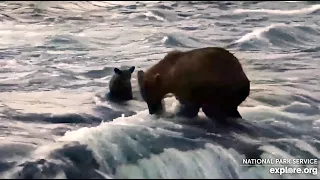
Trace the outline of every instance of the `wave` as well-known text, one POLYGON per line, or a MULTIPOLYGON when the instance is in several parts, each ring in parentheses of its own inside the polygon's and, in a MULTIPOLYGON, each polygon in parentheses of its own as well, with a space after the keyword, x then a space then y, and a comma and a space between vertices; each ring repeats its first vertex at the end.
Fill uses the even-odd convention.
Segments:
POLYGON ((164 21, 165 20, 164 16, 165 15, 161 13, 156 11, 149 11, 144 14, 147 18, 149 18, 153 19, 154 18, 159 21, 164 21))
POLYGON ((260 39, 262 37, 263 33, 267 32, 271 29, 277 27, 284 26, 288 26, 285 24, 273 24, 269 25, 269 26, 256 29, 251 32, 246 34, 239 39, 234 42, 239 43, 241 43, 247 41, 248 41, 255 38, 260 39))
MULTIPOLYGON (((141 22, 141 20, 145 20, 143 22, 146 20, 152 21, 156 21, 154 23, 159 22, 157 23, 165 22, 169 22, 176 21, 180 19, 182 19, 179 15, 169 10, 152 8, 153 9, 144 10, 133 13, 133 12, 129 14, 129 19, 135 19, 139 20, 136 22, 141 22)), ((154 24, 155 26, 159 26, 159 24, 154 24)))
MULTIPOLYGON (((57 124, 66 123, 74 124, 77 123, 85 123, 90 124, 99 123, 103 120, 101 118, 86 114, 64 114, 60 115, 48 114, 33 114, 29 113, 31 114, 11 115, 10 117, 14 120, 18 120, 26 122, 27 121, 35 122, 39 121, 51 123, 59 123, 57 124)), ((120 117, 122 113, 114 114, 110 113, 110 117, 113 118, 120 117)))
POLYGON ((54 113, 25 113, 19 112, 11 108, 6 107, 3 113, 4 117, 9 117, 14 120, 25 122, 42 122, 54 124, 65 124, 63 123, 72 124, 82 124, 93 125, 101 122, 102 121, 110 121, 115 118, 129 116, 136 114, 136 110, 139 110, 139 105, 136 107, 138 102, 133 102, 125 104, 110 103, 107 99, 96 96, 96 105, 92 109, 92 113, 62 113, 58 114, 54 113), (105 105, 106 102, 109 105, 105 105))
POLYGON ((43 150, 48 153, 46 156, 47 159, 41 158, 41 155, 44 154, 42 149, 38 149, 35 155, 34 151, 31 156, 39 157, 34 160, 30 159, 22 161, 10 161, 0 162, 1 169, 6 170, 10 170, 9 172, 2 174, 0 170, 0 175, 5 178, 33 179, 43 178, 46 179, 50 178, 65 179, 92 178, 96 178, 100 179, 105 177, 101 175, 94 169, 98 169, 99 167, 92 155, 92 151, 88 150, 86 145, 82 145, 76 142, 73 143, 63 144, 56 143, 52 151, 48 147, 43 150))
MULTIPOLYGON (((314 137, 318 137, 316 129, 306 131, 295 128, 295 123, 288 121, 290 115, 265 106, 256 106, 254 107, 241 107, 240 110, 247 120, 240 119, 230 126, 217 124, 207 119, 201 111, 198 118, 192 120, 181 118, 158 117, 149 115, 147 110, 143 110, 132 116, 116 118, 108 122, 103 122, 99 125, 94 127, 85 127, 75 130, 66 132, 63 136, 51 144, 47 144, 35 149, 27 159, 8 161, 12 165, 7 165, 6 169, 12 169, 6 173, 6 178, 19 177, 27 178, 44 177, 76 178, 74 177, 125 178, 239 178, 277 177, 277 175, 269 173, 268 168, 239 166, 244 158, 293 158, 299 156, 303 158, 319 158, 320 154, 316 150, 320 144, 314 137), (281 119, 284 121, 276 121, 271 118, 281 119), (272 119, 267 119, 258 116, 266 116, 272 119), (288 151, 282 151, 284 145, 288 151)), ((178 102, 172 98, 165 98, 168 113, 174 112, 178 102)), ((291 108, 285 107, 289 111, 307 107, 294 103, 291 108)), ((316 174, 303 174, 299 177, 320 177, 316 174)), ((287 174, 288 178, 296 177, 296 174, 287 174)), ((301 125, 302 117, 299 121, 301 125)))
POLYGON ((282 48, 300 48, 303 52, 306 49, 314 48, 314 44, 317 40, 320 34, 320 31, 316 27, 308 26, 297 24, 292 24, 276 23, 265 27, 257 28, 239 38, 239 39, 233 42, 230 46, 240 45, 243 48, 258 48, 269 47, 273 46, 273 48, 281 47, 282 48))
POLYGON ((237 9, 233 11, 234 14, 251 13, 264 13, 268 14, 283 15, 287 15, 304 14, 310 14, 315 12, 319 10, 320 9, 320 5, 312 5, 312 6, 305 8, 304 8, 297 10, 280 10, 262 9, 255 9, 257 10, 249 9, 237 9))
POLYGON ((115 67, 106 67, 100 70, 91 70, 87 72, 82 73, 81 75, 82 75, 88 78, 92 79, 99 78, 103 78, 109 76, 113 74, 113 68, 115 67))
POLYGON ((190 48, 197 48, 206 46, 206 44, 201 42, 201 41, 195 38, 190 37, 182 34, 176 34, 172 33, 172 34, 167 35, 161 40, 162 44, 163 44, 167 47, 173 47, 190 48))

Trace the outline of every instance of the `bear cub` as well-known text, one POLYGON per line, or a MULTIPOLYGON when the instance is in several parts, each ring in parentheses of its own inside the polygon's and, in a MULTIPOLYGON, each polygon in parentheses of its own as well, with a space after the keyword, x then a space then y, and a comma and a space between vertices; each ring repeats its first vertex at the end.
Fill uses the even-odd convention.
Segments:
POLYGON ((124 69, 114 68, 114 74, 111 79, 109 83, 109 91, 108 98, 113 101, 125 101, 132 100, 133 98, 131 82, 131 76, 135 69, 135 66, 131 66, 130 68, 126 69, 124 69))

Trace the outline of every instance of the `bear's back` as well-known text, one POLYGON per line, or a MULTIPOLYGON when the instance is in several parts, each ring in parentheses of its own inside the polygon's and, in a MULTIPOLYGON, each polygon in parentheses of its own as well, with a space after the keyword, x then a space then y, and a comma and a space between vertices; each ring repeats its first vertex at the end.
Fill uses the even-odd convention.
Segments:
MULTIPOLYGON (((225 103, 225 97, 217 95, 226 92, 226 94, 232 94, 233 91, 237 91, 236 89, 248 87, 249 81, 238 59, 231 53, 223 48, 215 47, 211 47, 207 48, 202 48, 184 52, 175 52, 174 56, 167 54, 168 55, 152 68, 153 74, 157 70, 165 80, 166 86, 170 88, 172 93, 179 99, 184 99, 199 103, 217 102, 217 104, 221 104, 225 103)), ((239 102, 235 99, 238 102, 226 102, 227 103, 237 104, 239 102)))
POLYGON ((109 83, 109 87, 110 91, 118 91, 131 90, 131 84, 130 79, 125 79, 120 75, 114 74, 111 79, 109 83))
POLYGON ((180 54, 176 61, 175 61, 173 69, 172 68, 173 77, 178 78, 174 81, 181 82, 191 85, 202 84, 206 83, 224 86, 224 85, 241 84, 245 83, 249 81, 243 70, 243 69, 239 61, 233 54, 226 50, 222 48, 216 47, 210 47, 208 48, 202 48, 184 52, 180 54))
POLYGON ((148 80, 148 78, 152 78, 154 75, 158 73, 164 76, 168 75, 168 72, 174 67, 176 63, 185 52, 180 51, 176 50, 174 50, 167 53, 164 58, 159 61, 154 65, 148 69, 145 73, 145 80, 149 81, 148 80))

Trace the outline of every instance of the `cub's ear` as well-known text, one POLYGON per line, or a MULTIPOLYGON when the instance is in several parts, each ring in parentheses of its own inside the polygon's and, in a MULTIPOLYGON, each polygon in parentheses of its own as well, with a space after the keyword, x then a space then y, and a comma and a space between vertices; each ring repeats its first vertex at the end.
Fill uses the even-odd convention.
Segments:
POLYGON ((133 67, 130 67, 129 72, 130 70, 131 74, 134 72, 135 68, 135 66, 131 66, 133 67))
POLYGON ((117 68, 114 68, 114 72, 117 74, 121 74, 121 70, 117 68))
POLYGON ((144 71, 140 70, 137 72, 138 83, 140 87, 142 87, 144 78, 144 71))
POLYGON ((160 82, 161 84, 161 77, 159 73, 158 73, 153 77, 155 78, 155 82, 159 84, 160 82))

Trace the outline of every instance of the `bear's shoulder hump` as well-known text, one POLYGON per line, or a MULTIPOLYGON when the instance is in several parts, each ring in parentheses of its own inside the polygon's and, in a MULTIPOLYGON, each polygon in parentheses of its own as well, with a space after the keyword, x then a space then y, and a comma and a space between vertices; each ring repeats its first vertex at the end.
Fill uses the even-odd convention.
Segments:
POLYGON ((183 52, 178 50, 175 50, 168 52, 164 58, 163 59, 163 60, 168 61, 173 63, 177 61, 179 57, 183 54, 183 52))

